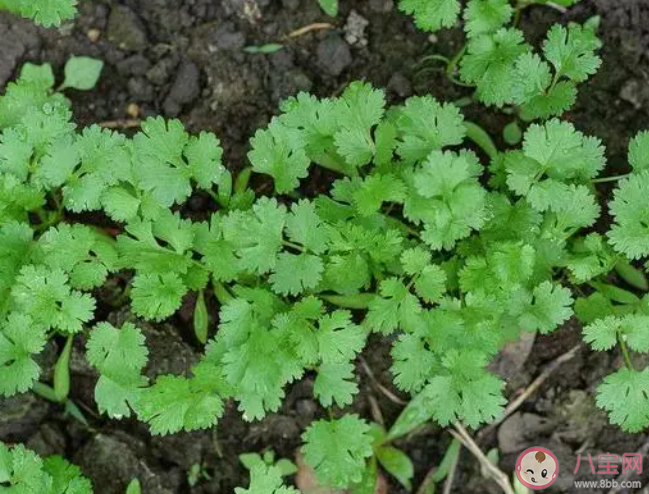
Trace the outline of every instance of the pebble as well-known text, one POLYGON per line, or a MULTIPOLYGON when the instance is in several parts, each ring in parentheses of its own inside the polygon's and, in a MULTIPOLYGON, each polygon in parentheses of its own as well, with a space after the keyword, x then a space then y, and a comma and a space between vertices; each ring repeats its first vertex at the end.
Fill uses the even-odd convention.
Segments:
POLYGON ((367 46, 368 42, 365 33, 366 29, 370 22, 355 11, 357 10, 352 10, 343 29, 345 33, 345 39, 349 45, 353 45, 357 44, 361 46, 367 46))
POLYGON ((321 41, 317 48, 317 65, 327 74, 336 77, 340 75, 353 61, 350 49, 347 43, 339 35, 331 35, 321 41))
POLYGON ((392 92, 401 98, 406 98, 412 95, 413 91, 412 86, 410 82, 404 75, 399 72, 395 72, 390 79, 387 86, 388 91, 392 92))
POLYGON ((172 117, 178 116, 181 111, 183 106, 192 102, 200 95, 200 72, 196 64, 190 61, 185 61, 180 66, 170 91, 164 103, 163 107, 166 115, 172 117))
POLYGON ((141 51, 147 48, 148 42, 146 33, 143 24, 135 13, 127 7, 118 5, 112 8, 108 23, 107 36, 108 40, 115 44, 121 49, 128 51, 141 51))

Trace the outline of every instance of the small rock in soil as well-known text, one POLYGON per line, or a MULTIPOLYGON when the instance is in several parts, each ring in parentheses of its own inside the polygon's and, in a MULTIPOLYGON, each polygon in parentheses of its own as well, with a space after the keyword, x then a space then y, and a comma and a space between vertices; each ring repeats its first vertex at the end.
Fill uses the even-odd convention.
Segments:
POLYGON ((543 435, 548 430, 548 423, 545 419, 538 415, 527 413, 516 413, 504 421, 498 431, 498 442, 500 451, 505 454, 519 452, 531 445, 530 441, 537 439, 539 435, 543 435))
POLYGON ((181 64, 176 77, 169 93, 164 103, 164 110, 166 114, 171 117, 176 117, 181 111, 183 106, 192 102, 200 95, 200 72, 196 64, 190 61, 186 61, 181 64))
POLYGON ((9 398, 0 398, 0 441, 7 442, 20 442, 25 440, 27 435, 32 434, 47 415, 50 407, 48 403, 32 394, 28 393, 9 398))
POLYGON ((134 77, 128 80, 128 90, 133 99, 142 102, 150 102, 154 100, 155 96, 155 89, 145 78, 141 77, 134 77))
POLYGON ((151 69, 147 71, 146 76, 149 81, 158 86, 164 85, 170 77, 172 72, 177 65, 177 60, 173 57, 165 57, 158 61, 151 69))
POLYGON ((317 47, 317 62, 319 67, 327 74, 334 77, 339 76, 353 61, 350 49, 347 43, 339 35, 331 35, 324 39, 317 47))
POLYGON ((115 437, 99 433, 93 437, 73 458, 75 464, 79 465, 83 471, 92 481, 97 494, 108 494, 123 492, 130 481, 140 473, 140 463, 136 454, 127 444, 115 437))
POLYGON ((193 465, 201 463, 205 451, 209 450, 211 445, 209 432, 200 431, 202 432, 181 433, 165 436, 154 436, 152 439, 152 445, 155 450, 156 455, 174 463, 187 470, 193 465))
POLYGON ((65 455, 66 451, 66 438, 64 433, 52 424, 45 423, 35 435, 31 437, 27 443, 27 447, 35 452, 42 457, 54 455, 65 455))
POLYGON ((370 0, 369 3, 371 10, 378 13, 389 13, 394 7, 394 0, 370 0))
POLYGON ((151 63, 147 58, 140 54, 136 54, 117 63, 116 67, 121 76, 144 76, 151 67, 151 63))
POLYGON ((129 51, 141 51, 147 48, 148 42, 144 26, 136 14, 129 8, 121 5, 117 5, 112 8, 108 23, 108 27, 107 38, 121 49, 129 51))
POLYGON ((388 90, 396 95, 401 98, 406 98, 412 95, 413 91, 412 86, 410 82, 404 75, 399 72, 395 72, 392 76, 389 81, 387 87, 388 90))
POLYGON ((282 0, 282 4, 284 8, 289 10, 292 11, 296 11, 300 6, 300 0, 282 0))
POLYGON ((0 49, 0 89, 3 88, 13 73, 19 60, 24 56, 31 47, 38 48, 40 44, 40 39, 37 34, 35 29, 20 21, 15 22, 5 21, 0 17, 0 49))
POLYGON ((368 42, 365 33, 366 29, 370 22, 353 9, 347 19, 345 26, 344 25, 345 39, 349 45, 353 45, 357 44, 361 46, 367 46, 368 42))
POLYGON ((245 36, 241 31, 236 31, 233 23, 226 23, 216 29, 215 38, 216 47, 221 50, 239 51, 245 46, 246 40, 245 36))

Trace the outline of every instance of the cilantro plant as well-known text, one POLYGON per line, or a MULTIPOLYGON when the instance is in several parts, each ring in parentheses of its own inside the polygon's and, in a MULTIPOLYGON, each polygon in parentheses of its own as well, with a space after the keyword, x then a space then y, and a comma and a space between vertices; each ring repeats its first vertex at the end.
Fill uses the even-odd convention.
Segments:
POLYGON ((58 494, 63 493, 92 494, 93 490, 90 481, 81 475, 80 469, 58 456, 52 456, 42 459, 33 452, 20 445, 9 447, 0 442, 0 491, 30 494, 58 494))
POLYGON ((76 15, 78 0, 0 0, 0 10, 5 10, 10 12, 32 20, 37 23, 46 27, 58 26, 64 21, 71 19, 76 15))
POLYGON ((474 98, 487 105, 500 107, 515 106, 521 118, 527 121, 562 115, 576 102, 577 86, 595 73, 601 62, 595 51, 602 46, 595 33, 597 22, 595 18, 582 25, 571 23, 566 27, 556 24, 548 31, 540 53, 535 53, 533 49, 525 40, 525 35, 517 26, 521 11, 534 4, 567 7, 576 2, 572 0, 556 2, 518 0, 513 4, 508 0, 470 0, 464 5, 458 0, 401 0, 400 7, 406 13, 413 14, 418 27, 426 31, 433 32, 445 27, 453 27, 461 18, 467 41, 451 59, 437 54, 429 58, 446 63, 446 72, 452 81, 464 86, 474 88, 474 98))
MULTIPOLYGON (((649 350, 642 337, 646 317, 640 297, 608 282, 612 270, 637 289, 647 290, 646 278, 630 262, 649 255, 644 197, 649 184, 649 134, 642 134, 631 143, 630 159, 634 172, 622 178, 609 208, 615 221, 608 234, 585 233, 601 215, 595 184, 617 178, 597 178, 606 165, 601 141, 552 116, 558 112, 536 112, 542 121, 527 126, 520 147, 501 151, 454 106, 422 95, 388 108, 383 92, 363 82, 352 83, 339 98, 317 98, 303 93, 283 103, 280 114, 250 139, 249 166, 234 177, 225 169, 219 138, 208 132, 190 136, 180 121, 149 118, 132 138, 95 126, 76 130, 66 98, 55 90, 51 68, 28 65, 0 99, 0 396, 11 396, 31 390, 58 403, 67 400, 71 387, 69 361, 74 340, 83 333, 87 360, 99 375, 94 394, 99 412, 113 419, 135 416, 158 435, 216 427, 228 401, 235 401, 245 420, 259 420, 280 409, 288 386, 307 375, 314 380, 313 395, 331 415, 310 425, 303 436, 302 454, 322 483, 339 489, 375 485, 379 465, 409 488, 413 466, 393 442, 429 419, 443 426, 458 422, 474 428, 498 418, 505 404, 503 381, 487 369, 495 354, 524 332, 551 333, 573 315, 573 294, 562 282, 569 281, 577 293, 596 290, 576 303, 588 341, 603 351, 619 341, 624 353, 649 350), (352 403, 359 390, 354 364, 371 333, 390 338, 394 384, 413 398, 388 432, 351 414, 336 413, 352 403), (183 375, 147 376, 147 338, 139 322, 167 320, 195 299, 195 340, 205 345, 203 358, 183 375), (118 327, 100 319, 96 294, 120 271, 119 298, 130 305, 131 316, 118 327), (327 169, 333 178, 330 190, 313 197, 300 193, 312 165, 327 169), (60 349, 52 383, 43 383, 36 357, 48 344, 60 349), (248 185, 253 172, 274 185, 274 194, 258 197, 248 185), (196 215, 185 204, 198 194, 212 203, 196 215)), ((557 72, 541 91, 580 81, 597 67, 592 30, 574 26, 551 30, 545 55, 557 72)), ((607 378, 598 398, 615 422, 634 431, 646 425, 645 375, 627 358, 627 368, 607 378)), ((508 91, 498 78, 507 72, 492 66, 489 51, 502 43, 513 62, 540 66, 512 28, 477 35, 485 52, 469 48, 460 69, 488 79, 484 91, 508 91)), ((277 465, 255 462, 249 492, 291 493, 277 465)), ((509 103, 509 95, 483 93, 497 104, 509 103)), ((90 78, 62 85, 84 87, 90 78)), ((539 108, 526 101, 520 108, 539 108)), ((87 72, 96 78, 97 64, 87 72)))
POLYGON ((649 387, 649 369, 639 365, 634 361, 632 352, 645 353, 649 351, 649 299, 646 294, 649 288, 645 274, 632 263, 649 255, 649 236, 646 225, 648 212, 645 193, 649 188, 649 133, 641 132, 631 142, 629 148, 629 162, 632 170, 630 174, 619 177, 611 177, 603 180, 620 180, 608 208, 615 221, 607 233, 608 243, 597 234, 591 234, 581 242, 578 253, 571 261, 570 269, 575 277, 588 282, 595 291, 578 301, 577 314, 585 325, 583 330, 584 338, 595 351, 607 351, 619 345, 625 364, 621 369, 607 376, 598 389, 597 402, 600 407, 608 411, 611 422, 619 425, 627 432, 638 432, 649 426, 649 420, 647 391, 649 387), (615 277, 605 276, 614 269, 615 277), (626 285, 631 291, 618 285, 626 285))

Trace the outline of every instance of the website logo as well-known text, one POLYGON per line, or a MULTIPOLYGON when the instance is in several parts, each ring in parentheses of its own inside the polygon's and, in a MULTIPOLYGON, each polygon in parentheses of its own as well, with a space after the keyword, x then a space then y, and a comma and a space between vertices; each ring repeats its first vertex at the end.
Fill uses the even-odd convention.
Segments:
POLYGON ((516 467, 516 474, 520 482, 529 489, 537 490, 541 490, 546 488, 553 484, 557 477, 559 469, 558 461, 556 457, 552 452, 545 448, 539 447, 531 447, 521 453, 517 460, 516 467))

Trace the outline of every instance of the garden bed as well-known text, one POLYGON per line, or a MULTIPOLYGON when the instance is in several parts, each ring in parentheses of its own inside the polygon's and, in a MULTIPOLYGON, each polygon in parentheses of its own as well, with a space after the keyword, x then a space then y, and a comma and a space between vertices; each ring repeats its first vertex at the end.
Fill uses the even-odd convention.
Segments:
MULTIPOLYGON (((106 63, 98 88, 88 93, 70 92, 76 122, 81 126, 97 123, 130 132, 140 119, 155 115, 180 118, 190 131, 212 130, 222 139, 226 166, 234 171, 247 166, 248 138, 269 122, 283 99, 304 90, 320 96, 339 95, 349 82, 360 79, 385 88, 389 100, 397 103, 414 94, 431 94, 441 101, 455 101, 470 94, 467 89, 452 84, 427 54, 453 55, 462 39, 460 31, 446 30, 430 37, 416 29, 409 18, 398 12, 391 0, 342 1, 339 17, 327 18, 313 0, 129 0, 86 2, 74 22, 59 29, 43 29, 9 15, 0 14, 0 93, 25 61, 52 63, 59 72, 70 55, 89 55, 106 63), (284 47, 274 53, 248 53, 245 47, 260 47, 277 42, 284 47)), ((131 478, 139 477, 145 493, 231 493, 235 486, 247 486, 248 474, 237 455, 272 448, 281 457, 295 458, 305 426, 325 413, 312 395, 313 380, 308 376, 289 387, 282 408, 259 422, 245 423, 233 402, 215 430, 152 438, 145 426, 134 421, 107 420, 96 415, 93 393, 96 376, 84 361, 81 340, 71 362, 73 386, 71 396, 88 423, 31 394, 0 401, 0 441, 23 442, 41 455, 62 454, 80 466, 99 494, 122 494, 131 478), (205 474, 190 488, 187 473, 198 465, 205 474)), ((603 377, 621 364, 618 353, 592 353, 582 341, 580 324, 574 318, 553 334, 524 340, 497 361, 498 371, 508 378, 507 396, 512 400, 561 355, 582 344, 502 425, 477 436, 484 451, 496 447, 501 451, 501 470, 511 472, 520 451, 534 444, 550 448, 559 459, 563 474, 550 492, 573 492, 572 475, 578 454, 638 452, 648 440, 646 434, 627 435, 607 421, 605 413, 594 406, 594 389, 603 377)), ((538 6, 525 11, 520 27, 538 44, 551 24, 601 15, 602 66, 595 78, 580 87, 578 102, 566 117, 583 133, 600 137, 607 147, 608 175, 625 173, 627 140, 649 124, 649 3, 645 0, 585 0, 565 14, 538 6)), ((391 425, 402 408, 390 374, 389 341, 374 334, 356 365, 360 391, 350 409, 362 416, 391 425)), ((151 356, 146 374, 185 373, 203 351, 192 334, 193 299, 189 296, 178 314, 163 324, 142 324, 151 356)), ((430 426, 398 442, 415 465, 415 489, 442 458, 452 438, 442 429, 430 426)), ((485 482, 474 459, 465 451, 461 456, 452 493, 500 492, 495 483, 485 482)), ((475 103, 462 109, 467 117, 480 124, 499 142, 508 117, 475 103)), ((116 324, 129 317, 108 285, 97 294, 100 316, 116 324)), ((302 192, 308 196, 327 189, 333 177, 327 172, 312 169, 310 177, 302 182, 302 192)), ((189 215, 204 220, 210 201, 207 195, 195 194, 188 203, 189 215)), ((58 350, 51 343, 41 361, 50 374, 58 350)), ((258 176, 253 185, 262 193, 271 187, 258 176)), ((390 478, 388 493, 404 491, 390 478)), ((213 322, 217 319, 217 303, 209 302, 213 322)), ((607 230, 605 214, 596 230, 607 230)), ((589 478, 582 467, 576 478, 589 478)))

